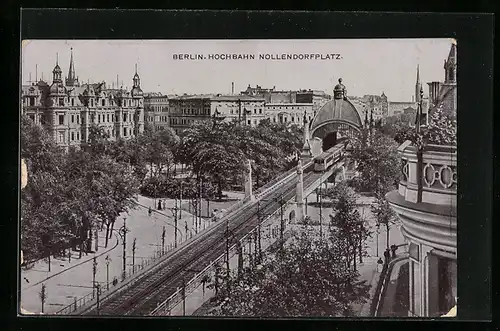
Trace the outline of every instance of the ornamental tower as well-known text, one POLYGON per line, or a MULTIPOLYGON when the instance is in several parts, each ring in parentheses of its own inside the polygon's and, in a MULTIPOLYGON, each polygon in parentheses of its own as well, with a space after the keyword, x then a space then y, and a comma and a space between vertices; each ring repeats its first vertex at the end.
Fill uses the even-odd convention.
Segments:
POLYGON ((68 75, 65 81, 66 85, 66 86, 71 87, 75 86, 76 87, 80 86, 78 79, 78 77, 76 77, 74 65, 73 56, 73 48, 71 48, 71 52, 69 68, 68 75))

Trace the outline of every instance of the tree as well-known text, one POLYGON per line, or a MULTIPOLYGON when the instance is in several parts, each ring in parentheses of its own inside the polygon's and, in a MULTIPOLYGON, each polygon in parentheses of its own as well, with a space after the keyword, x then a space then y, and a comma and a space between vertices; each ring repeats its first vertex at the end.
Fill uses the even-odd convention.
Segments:
POLYGON ((363 190, 370 191, 380 195, 384 194, 393 189, 398 181, 400 174, 399 163, 400 165, 399 157, 397 151, 398 146, 395 141, 379 132, 375 131, 362 130, 358 137, 353 140, 353 144, 352 159, 358 163, 357 169, 361 174, 359 180, 363 190))
POLYGON ((348 186, 345 182, 341 182, 331 190, 327 191, 326 195, 334 202, 334 215, 330 215, 330 237, 332 242, 337 245, 338 250, 345 258, 345 264, 348 269, 352 266, 356 272, 356 257, 361 257, 365 252, 359 249, 362 244, 369 236, 369 232, 360 216, 359 212, 356 208, 356 203, 357 197, 353 189, 348 186))
POLYGON ((27 161, 28 171, 31 174, 40 170, 51 172, 58 171, 63 158, 63 154, 61 150, 43 127, 37 125, 26 115, 21 115, 20 132, 20 156, 27 161))
POLYGON ((221 288, 215 298, 216 306, 210 314, 226 316, 257 316, 261 317, 314 316, 344 316, 353 314, 351 305, 356 302, 364 302, 368 297, 368 286, 364 282, 358 282, 359 274, 351 269, 346 269, 333 240, 321 240, 314 236, 311 226, 304 226, 301 230, 292 232, 292 237, 278 254, 272 253, 267 253, 258 265, 244 268, 239 277, 231 275, 230 293, 226 292, 221 288))
POLYGON ((375 204, 371 206, 372 213, 374 214, 377 220, 378 224, 382 224, 386 226, 386 248, 389 249, 390 247, 389 242, 390 244, 390 230, 391 224, 395 224, 396 214, 390 206, 387 200, 382 196, 377 196, 375 204))

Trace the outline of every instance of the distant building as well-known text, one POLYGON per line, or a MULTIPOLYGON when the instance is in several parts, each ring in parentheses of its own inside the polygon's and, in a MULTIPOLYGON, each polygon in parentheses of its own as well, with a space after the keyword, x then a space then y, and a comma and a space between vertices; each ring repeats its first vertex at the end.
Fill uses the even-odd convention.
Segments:
POLYGON ((227 121, 236 120, 243 124, 254 126, 259 124, 261 120, 265 119, 264 104, 264 98, 247 95, 223 95, 219 94, 215 95, 209 94, 207 95, 192 95, 174 96, 169 99, 169 117, 170 125, 176 132, 180 132, 188 127, 198 121, 203 121, 212 120, 214 116, 221 118, 227 121))
POLYGON ((320 108, 330 100, 331 100, 331 96, 327 94, 323 91, 317 90, 301 90, 296 92, 296 103, 312 103, 312 108, 313 112, 317 112, 320 108))
POLYGON ((265 103, 265 116, 270 119, 271 123, 287 123, 296 124, 302 127, 303 121, 304 114, 310 123, 314 117, 313 104, 311 103, 265 103))
POLYGON ((169 101, 168 96, 160 93, 155 92, 151 93, 144 93, 144 102, 145 122, 151 124, 152 130, 161 130, 169 127, 169 101))
POLYGON ((265 109, 265 101, 263 97, 244 95, 219 95, 211 96, 210 102, 211 104, 211 114, 218 114, 223 117, 228 121, 236 120, 247 125, 254 126, 258 125, 262 120, 266 118, 265 109))
POLYGON ((94 124, 104 129, 112 140, 119 138, 128 139, 144 131, 144 99, 140 84, 140 79, 136 69, 133 79, 133 88, 129 91, 122 88, 112 89, 107 87, 105 82, 84 84, 80 83, 74 69, 73 53, 71 53, 68 75, 63 82, 61 69, 57 61, 53 71, 53 81, 51 85, 43 81, 33 82, 29 85, 23 85, 21 92, 21 112, 31 118, 36 124, 40 124, 47 130, 57 144, 67 150, 71 147, 79 148, 88 141, 90 125, 94 124))
MULTIPOLYGON (((388 116, 392 116, 404 113, 405 109, 411 108, 417 110, 419 105, 420 99, 420 91, 422 87, 420 80, 419 71, 419 66, 417 66, 416 80, 415 87, 415 94, 412 98, 412 101, 389 101, 388 106, 388 116)), ((424 96, 422 100, 422 107, 423 115, 425 118, 429 105, 429 99, 424 96)))

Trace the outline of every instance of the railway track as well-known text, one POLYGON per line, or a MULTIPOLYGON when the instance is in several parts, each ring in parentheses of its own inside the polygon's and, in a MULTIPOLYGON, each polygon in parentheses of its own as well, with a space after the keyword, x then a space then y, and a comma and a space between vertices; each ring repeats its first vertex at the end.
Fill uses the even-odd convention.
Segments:
MULTIPOLYGON (((156 267, 136 281, 130 286, 106 299, 100 304, 99 315, 121 315, 142 316, 147 315, 161 303, 182 286, 183 281, 188 281, 196 274, 225 252, 226 246, 225 240, 226 222, 221 222, 211 229, 204 235, 194 240, 180 249, 156 267)), ((258 226, 258 208, 256 203, 247 206, 233 215, 228 227, 238 240, 258 226)), ((285 201, 290 200, 295 194, 296 181, 292 180, 262 198, 263 204, 259 205, 262 214, 267 215, 276 211, 279 207, 279 203, 273 199, 282 195, 285 201)), ((304 186, 306 187, 318 179, 321 174, 310 171, 303 174, 304 186)), ((98 315, 95 306, 82 314, 89 315, 98 315)))

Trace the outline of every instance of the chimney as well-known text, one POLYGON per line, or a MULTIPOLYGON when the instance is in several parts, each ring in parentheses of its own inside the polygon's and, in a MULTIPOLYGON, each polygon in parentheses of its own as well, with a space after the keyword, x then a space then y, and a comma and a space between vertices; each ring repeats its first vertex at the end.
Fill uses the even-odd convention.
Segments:
POLYGON ((232 82, 232 95, 234 95, 234 82, 232 82))

